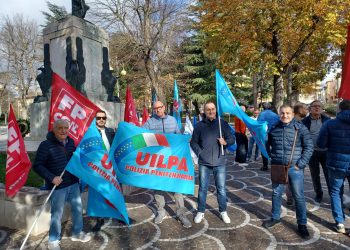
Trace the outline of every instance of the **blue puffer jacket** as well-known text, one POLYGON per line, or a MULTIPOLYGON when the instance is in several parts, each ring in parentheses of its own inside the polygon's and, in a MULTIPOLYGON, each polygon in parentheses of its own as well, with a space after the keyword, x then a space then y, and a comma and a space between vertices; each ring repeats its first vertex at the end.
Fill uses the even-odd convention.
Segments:
POLYGON ((199 159, 198 163, 201 165, 212 166, 212 167, 224 165, 226 164, 226 157, 225 148, 235 143, 235 136, 231 132, 231 130, 227 122, 221 120, 221 124, 222 136, 228 144, 224 147, 224 155, 221 155, 221 147, 219 143, 217 138, 221 137, 220 136, 219 123, 217 118, 211 121, 206 118, 198 123, 195 126, 190 144, 191 147, 198 157, 199 159))
POLYGON ((333 170, 348 171, 350 167, 350 110, 346 110, 337 114, 336 119, 330 120, 325 123, 321 128, 317 142, 318 147, 323 148, 328 148, 327 155, 327 166, 333 170))
POLYGON ((294 118, 289 124, 285 124, 281 122, 281 121, 271 128, 269 135, 269 144, 271 147, 271 164, 280 164, 287 165, 290 159, 296 129, 298 129, 298 134, 297 138, 294 152, 292 160, 291 166, 297 165, 301 169, 305 168, 309 161, 312 155, 313 151, 313 143, 308 129, 302 123, 297 121, 294 118))
MULTIPOLYGON (((47 140, 41 142, 37 151, 35 162, 33 166, 34 171, 38 173, 41 177, 45 179, 48 188, 52 189, 53 186, 52 181, 55 176, 60 176, 74 152, 75 148, 74 141, 68 137, 68 141, 65 146, 60 142, 56 138, 52 131, 47 134, 47 140)), ((61 184, 55 188, 60 189, 71 185, 79 181, 77 177, 66 171, 62 178, 63 180, 61 184)))

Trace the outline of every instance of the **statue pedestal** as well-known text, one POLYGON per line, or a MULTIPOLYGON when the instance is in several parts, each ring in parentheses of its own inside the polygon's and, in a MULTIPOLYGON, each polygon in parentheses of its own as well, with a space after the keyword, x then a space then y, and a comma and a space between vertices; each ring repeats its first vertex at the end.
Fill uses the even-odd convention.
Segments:
MULTIPOLYGON (((30 135, 29 140, 35 140, 39 141, 41 140, 45 140, 47 135, 48 129, 50 102, 46 101, 47 102, 33 103, 29 106, 30 114, 30 135)), ((106 112, 107 116, 107 122, 106 126, 115 129, 120 121, 123 121, 124 115, 125 104, 121 103, 117 103, 101 101, 93 101, 96 105, 106 112)))
POLYGON ((88 98, 94 100, 100 100, 107 101, 108 91, 102 83, 102 77, 105 77, 105 72, 109 71, 108 54, 108 34, 102 29, 90 22, 75 16, 68 16, 68 17, 49 24, 44 28, 43 33, 44 46, 49 45, 49 59, 52 71, 58 74, 66 80, 73 77, 84 86, 82 88, 88 98), (103 50, 107 50, 107 55, 103 56, 103 50), (67 71, 71 75, 67 78, 67 71))
MULTIPOLYGON (((23 187, 14 198, 6 198, 4 186, 0 186, 0 226, 8 227, 12 229, 23 230, 27 233, 31 227, 40 209, 48 195, 50 191, 42 191, 37 188, 27 187, 23 187)), ((49 230, 49 225, 51 216, 50 209, 50 202, 48 202, 38 220, 31 233, 32 237, 46 232, 49 230)), ((62 217, 62 222, 69 220, 71 214, 69 205, 65 205, 64 213, 62 217)), ((87 192, 81 194, 84 212, 86 211, 87 197, 87 192)))

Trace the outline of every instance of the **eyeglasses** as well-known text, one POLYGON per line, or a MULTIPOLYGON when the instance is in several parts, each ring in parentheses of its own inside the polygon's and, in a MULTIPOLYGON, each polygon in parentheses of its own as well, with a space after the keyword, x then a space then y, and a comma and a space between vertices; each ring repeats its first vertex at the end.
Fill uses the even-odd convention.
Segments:
POLYGON ((96 117, 96 120, 106 120, 108 118, 104 116, 105 117, 96 117))
POLYGON ((153 110, 157 110, 163 108, 163 106, 158 106, 160 107, 154 107, 153 110))

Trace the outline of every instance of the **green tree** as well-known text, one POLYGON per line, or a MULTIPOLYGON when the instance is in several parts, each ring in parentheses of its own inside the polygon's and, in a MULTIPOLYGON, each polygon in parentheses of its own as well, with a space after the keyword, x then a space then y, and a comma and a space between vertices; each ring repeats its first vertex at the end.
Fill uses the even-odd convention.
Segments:
POLYGON ((48 5, 49 12, 43 11, 42 12, 43 15, 45 16, 46 22, 45 26, 48 25, 48 24, 63 18, 67 17, 68 15, 67 11, 64 6, 59 6, 48 1, 46 1, 47 7, 48 5))

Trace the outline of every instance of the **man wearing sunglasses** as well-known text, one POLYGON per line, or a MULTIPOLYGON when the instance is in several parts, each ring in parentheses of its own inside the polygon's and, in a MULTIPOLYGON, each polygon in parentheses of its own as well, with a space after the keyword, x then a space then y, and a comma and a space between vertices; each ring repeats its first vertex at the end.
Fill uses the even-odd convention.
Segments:
MULTIPOLYGON (((181 133, 178 127, 177 122, 175 118, 169 115, 165 114, 165 107, 163 103, 159 101, 156 101, 153 106, 154 116, 147 120, 147 122, 142 127, 153 131, 157 133, 170 133, 181 134, 181 133)), ((184 199, 182 193, 174 193, 174 196, 177 209, 176 214, 178 218, 182 224, 185 228, 190 228, 192 225, 190 221, 187 218, 185 214, 184 199)), ((155 193, 155 198, 157 205, 157 209, 158 209, 156 218, 154 219, 155 224, 160 224, 166 216, 166 212, 164 208, 165 204, 164 192, 156 190, 155 193)))
MULTIPOLYGON (((103 110, 98 110, 95 117, 96 119, 96 125, 101 136, 105 147, 107 151, 109 151, 113 141, 115 134, 115 133, 114 129, 106 127, 106 123, 107 119, 106 112, 103 110)), ((97 221, 95 225, 92 229, 92 230, 96 232, 99 231, 104 224, 104 219, 102 218, 97 218, 97 221)))

